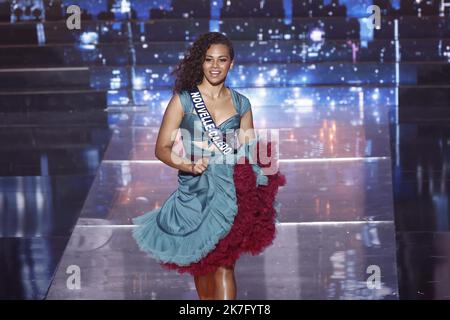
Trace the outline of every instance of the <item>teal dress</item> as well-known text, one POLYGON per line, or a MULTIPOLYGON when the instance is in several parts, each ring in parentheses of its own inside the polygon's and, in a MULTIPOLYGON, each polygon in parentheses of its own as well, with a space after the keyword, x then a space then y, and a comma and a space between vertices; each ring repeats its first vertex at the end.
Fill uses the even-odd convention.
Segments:
MULTIPOLYGON (((249 148, 255 144, 256 140, 241 146, 237 149, 237 153, 224 155, 219 151, 215 152, 196 146, 195 141, 208 140, 187 91, 181 91, 180 96, 184 111, 184 115, 180 126, 183 144, 187 158, 204 156, 210 159, 207 169, 201 175, 195 175, 178 170, 178 187, 160 207, 133 219, 133 223, 137 225, 133 230, 133 235, 141 250, 147 252, 158 261, 164 264, 171 264, 179 266, 188 266, 194 263, 198 263, 214 249, 218 243, 222 239, 230 232, 238 210, 236 191, 233 176, 236 159, 244 155, 249 156, 249 148)), ((235 90, 230 88, 236 113, 218 126, 224 134, 240 128, 240 119, 251 107, 249 99, 235 90)), ((261 169, 257 164, 252 164, 252 168, 255 175, 257 185, 267 185, 268 180, 261 169)), ((236 137, 227 137, 227 142, 236 147, 237 134, 236 137)))

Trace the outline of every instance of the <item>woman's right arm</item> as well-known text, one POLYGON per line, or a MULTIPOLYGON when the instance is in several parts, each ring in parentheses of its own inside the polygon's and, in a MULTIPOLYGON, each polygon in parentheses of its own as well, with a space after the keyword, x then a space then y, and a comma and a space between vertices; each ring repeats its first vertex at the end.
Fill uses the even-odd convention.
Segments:
POLYGON ((182 171, 195 174, 200 174, 207 168, 208 164, 207 159, 199 159, 196 163, 192 163, 189 159, 183 158, 174 153, 172 149, 175 138, 183 118, 183 108, 178 94, 174 94, 169 102, 164 114, 157 138, 155 149, 155 157, 169 166, 182 171))

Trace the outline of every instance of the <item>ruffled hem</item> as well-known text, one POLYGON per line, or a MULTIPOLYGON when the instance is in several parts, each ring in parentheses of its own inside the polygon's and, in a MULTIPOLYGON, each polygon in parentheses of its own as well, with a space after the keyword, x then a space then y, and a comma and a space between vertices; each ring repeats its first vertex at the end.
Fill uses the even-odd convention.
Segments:
MULTIPOLYGON (((237 201, 237 213, 231 229, 227 235, 218 242, 214 249, 209 252, 199 261, 186 266, 173 263, 163 263, 162 266, 180 273, 189 273, 192 275, 203 275, 215 271, 218 266, 232 266, 242 253, 248 253, 255 255, 259 254, 267 247, 272 244, 276 234, 276 228, 277 216, 279 212, 280 203, 275 200, 279 187, 286 184, 286 179, 279 171, 274 175, 264 176, 265 180, 257 176, 263 173, 261 169, 268 165, 262 165, 259 158, 257 164, 251 164, 247 162, 243 164, 236 164, 234 167, 233 179, 236 191, 237 201), (254 169, 258 166, 257 170, 254 169)), ((258 141, 258 148, 266 147, 269 151, 268 155, 272 157, 271 152, 271 143, 265 144, 258 141)))
MULTIPOLYGON (((235 188, 229 172, 230 168, 223 166, 215 168, 214 178, 223 180, 219 183, 211 184, 208 192, 215 195, 209 205, 206 209, 207 215, 196 230, 186 235, 174 235, 167 232, 158 224, 157 218, 160 210, 164 210, 164 206, 149 212, 132 220, 138 226, 134 228, 132 233, 140 249, 148 253, 156 260, 161 263, 173 263, 180 266, 187 266, 203 258, 216 247, 217 243, 227 235, 234 221, 237 212, 236 195, 235 188), (218 207, 224 207, 228 210, 218 210, 218 207)), ((175 205, 182 192, 179 187, 166 201, 164 205, 171 206, 175 205)), ((208 178, 205 174, 204 178, 208 178)))

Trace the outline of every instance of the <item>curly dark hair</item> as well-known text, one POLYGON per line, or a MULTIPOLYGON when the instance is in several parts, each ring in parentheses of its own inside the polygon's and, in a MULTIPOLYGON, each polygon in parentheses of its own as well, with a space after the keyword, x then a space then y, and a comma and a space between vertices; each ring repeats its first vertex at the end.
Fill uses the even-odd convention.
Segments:
POLYGON ((193 88, 197 85, 200 84, 203 79, 203 74, 202 65, 204 61, 206 53, 212 44, 223 44, 228 47, 231 60, 232 62, 234 58, 234 50, 231 42, 224 34, 217 32, 209 32, 199 36, 197 40, 193 44, 187 51, 184 58, 179 62, 175 70, 171 72, 171 75, 175 75, 176 79, 173 89, 173 94, 178 93, 184 90, 188 90, 193 88))

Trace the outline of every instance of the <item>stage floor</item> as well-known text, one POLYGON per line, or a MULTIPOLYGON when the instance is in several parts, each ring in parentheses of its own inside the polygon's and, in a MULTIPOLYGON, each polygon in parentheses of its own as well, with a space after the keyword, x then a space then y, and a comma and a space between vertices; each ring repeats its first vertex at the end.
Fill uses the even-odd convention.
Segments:
MULTIPOLYGON (((300 110, 292 106, 278 106, 255 103, 253 107, 255 129, 274 129, 279 135, 280 171, 286 175, 287 184, 280 189, 277 199, 281 204, 276 241, 260 256, 244 256, 238 261, 235 269, 239 299, 398 299, 396 252, 388 115, 388 106, 370 106, 370 112, 350 103, 331 107, 312 107, 300 110), (372 281, 379 274, 379 283, 372 281)), ((140 251, 131 235, 133 217, 161 206, 164 201, 177 187, 177 171, 154 158, 154 148, 161 114, 154 111, 128 111, 110 110, 109 117, 120 120, 112 124, 113 135, 48 293, 47 299, 198 299, 192 277, 163 269, 145 253, 140 251), (73 288, 70 284, 73 270, 79 270, 79 288, 73 288)))

